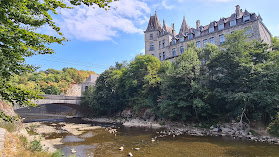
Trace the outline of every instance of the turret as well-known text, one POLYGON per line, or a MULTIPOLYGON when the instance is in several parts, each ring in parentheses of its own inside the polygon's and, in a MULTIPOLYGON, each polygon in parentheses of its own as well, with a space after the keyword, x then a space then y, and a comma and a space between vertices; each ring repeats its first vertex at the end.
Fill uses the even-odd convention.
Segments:
POLYGON ((197 20, 196 23, 196 29, 199 29, 200 27, 200 20, 197 20))
POLYGON ((236 16, 237 18, 241 16, 241 10, 239 5, 237 5, 236 8, 236 16))

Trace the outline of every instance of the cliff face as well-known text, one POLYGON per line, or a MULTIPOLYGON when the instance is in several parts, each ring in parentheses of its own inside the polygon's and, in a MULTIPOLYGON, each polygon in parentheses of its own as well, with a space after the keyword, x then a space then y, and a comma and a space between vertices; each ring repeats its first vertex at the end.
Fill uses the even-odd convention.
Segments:
POLYGON ((17 115, 14 111, 11 105, 10 105, 4 101, 0 100, 0 112, 2 112, 8 116, 16 116, 17 115))

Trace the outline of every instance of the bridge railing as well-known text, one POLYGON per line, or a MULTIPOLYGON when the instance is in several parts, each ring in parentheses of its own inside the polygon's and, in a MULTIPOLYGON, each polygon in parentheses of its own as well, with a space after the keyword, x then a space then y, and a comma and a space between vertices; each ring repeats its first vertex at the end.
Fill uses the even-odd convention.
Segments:
POLYGON ((39 96, 44 97, 44 99, 61 100, 82 100, 82 97, 75 96, 71 96, 57 95, 50 95, 44 94, 39 96))

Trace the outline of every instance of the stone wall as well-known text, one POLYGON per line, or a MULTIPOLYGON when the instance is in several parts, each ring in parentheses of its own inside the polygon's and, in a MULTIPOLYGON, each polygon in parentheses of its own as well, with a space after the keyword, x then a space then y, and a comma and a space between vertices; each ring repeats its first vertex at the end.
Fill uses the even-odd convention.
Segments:
POLYGON ((81 85, 79 84, 75 84, 73 85, 67 90, 66 95, 67 96, 81 96, 82 95, 81 90, 81 85))

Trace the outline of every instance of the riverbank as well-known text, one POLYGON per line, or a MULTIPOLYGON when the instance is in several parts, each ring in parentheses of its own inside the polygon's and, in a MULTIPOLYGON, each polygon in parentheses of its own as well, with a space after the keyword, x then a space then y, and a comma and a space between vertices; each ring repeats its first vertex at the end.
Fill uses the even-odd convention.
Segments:
POLYGON ((269 135, 264 131, 261 132, 253 130, 257 128, 246 127, 244 130, 239 127, 240 123, 229 123, 219 124, 215 126, 211 126, 210 128, 205 128, 197 127, 192 124, 187 125, 182 123, 169 121, 165 121, 161 120, 160 122, 156 121, 152 118, 147 120, 144 120, 140 118, 123 118, 119 117, 117 118, 82 118, 83 120, 88 121, 94 122, 120 124, 126 127, 145 127, 150 128, 157 129, 161 128, 162 131, 155 132, 159 135, 153 138, 161 137, 170 136, 176 137, 175 136, 183 135, 200 136, 224 136, 229 137, 233 139, 244 140, 259 142, 270 143, 279 145, 279 137, 273 137, 269 135))

